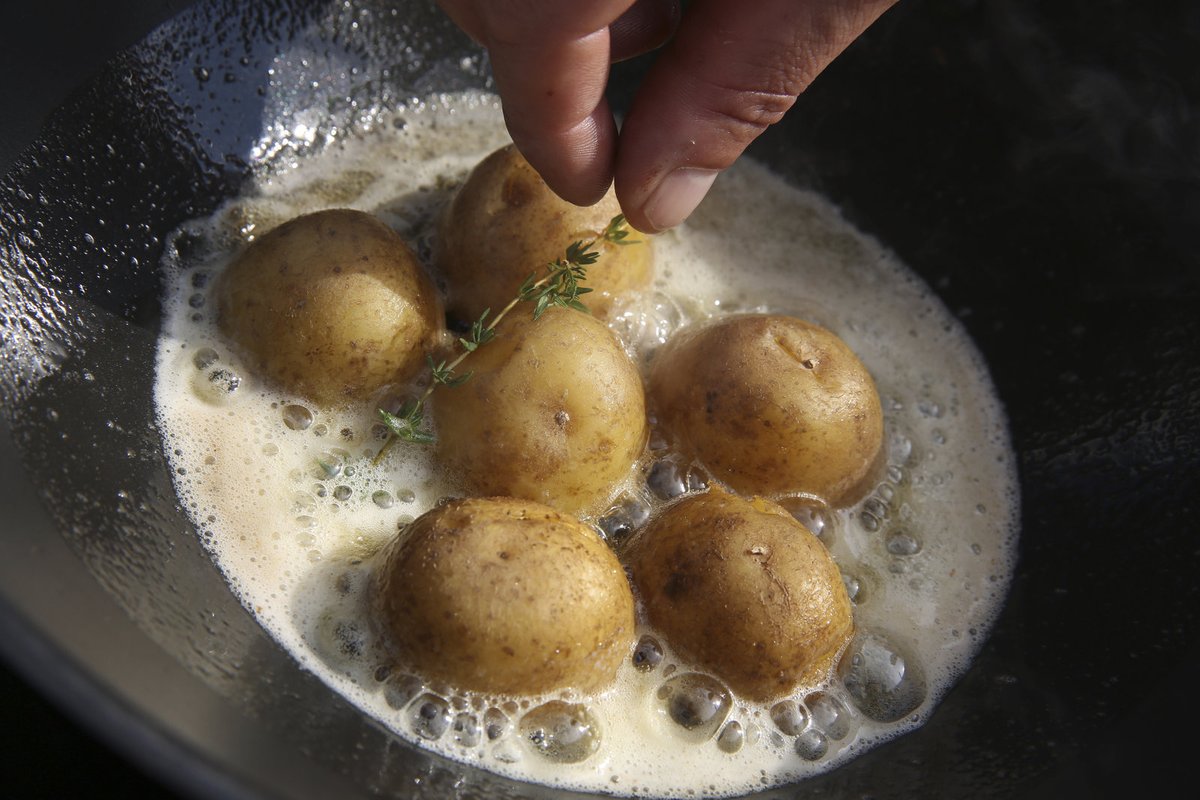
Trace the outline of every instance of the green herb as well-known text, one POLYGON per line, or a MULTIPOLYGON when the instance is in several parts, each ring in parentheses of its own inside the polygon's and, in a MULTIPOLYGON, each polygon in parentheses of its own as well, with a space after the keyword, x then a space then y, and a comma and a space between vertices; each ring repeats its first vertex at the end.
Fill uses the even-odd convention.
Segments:
POLYGON ((396 439, 417 444, 431 444, 436 438, 424 425, 425 403, 438 386, 457 387, 471 378, 472 372, 457 374, 456 370, 466 357, 495 338, 497 325, 521 302, 534 303, 533 316, 536 321, 548 308, 555 306, 587 312, 588 308, 578 299, 593 290, 580 284, 587 278, 587 268, 597 262, 601 254, 597 246, 602 242, 622 245, 635 244, 638 240, 628 240, 629 232, 624 216, 619 214, 610 221, 605 229, 588 240, 576 241, 567 246, 564 256, 547 265, 547 272, 540 279, 534 271, 523 283, 515 297, 488 323, 490 308, 485 310, 471 326, 469 337, 461 337, 456 340, 462 351, 453 360, 436 363, 431 356, 426 355, 431 379, 419 398, 407 401, 396 415, 379 408, 380 418, 390 434, 372 462, 378 464, 396 439))
POLYGON ((459 337, 458 341, 463 348, 465 352, 473 352, 480 346, 492 340, 495 335, 495 330, 493 326, 486 326, 485 321, 490 312, 490 308, 483 311, 479 319, 472 323, 470 340, 459 337))
POLYGON ((413 443, 429 444, 434 441, 433 435, 420 427, 423 421, 423 402, 410 400, 406 402, 397 415, 392 414, 383 409, 379 410, 383 423, 387 426, 392 435, 413 443))
MULTIPOLYGON (((435 364, 431 356, 427 356, 427 361, 429 366, 433 381, 439 384, 452 387, 460 385, 470 378, 472 373, 468 372, 460 376, 453 375, 453 364, 448 366, 444 359, 440 364, 435 364)), ((454 364, 458 363, 457 359, 454 364)))

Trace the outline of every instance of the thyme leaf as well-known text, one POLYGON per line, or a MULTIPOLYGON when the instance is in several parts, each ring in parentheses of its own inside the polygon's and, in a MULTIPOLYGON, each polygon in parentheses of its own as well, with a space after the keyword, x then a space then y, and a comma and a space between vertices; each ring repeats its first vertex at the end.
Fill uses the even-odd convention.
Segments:
MULTIPOLYGON (((407 401, 397 414, 393 414, 383 409, 378 409, 382 422, 389 430, 392 436, 416 444, 430 444, 434 442, 435 438, 432 433, 423 427, 424 417, 423 401, 407 401)), ((381 449, 378 459, 386 450, 381 449)))
POLYGON ((470 378, 473 373, 469 372, 462 375, 455 375, 453 369, 458 361, 448 365, 445 360, 435 364, 432 356, 427 356, 427 361, 432 378, 436 383, 450 387, 454 387, 460 385, 470 378))

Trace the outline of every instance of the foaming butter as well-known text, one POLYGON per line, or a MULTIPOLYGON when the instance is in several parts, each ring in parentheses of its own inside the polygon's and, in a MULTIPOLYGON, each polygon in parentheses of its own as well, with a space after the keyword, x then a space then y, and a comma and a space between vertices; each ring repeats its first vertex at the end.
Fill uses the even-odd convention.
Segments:
MULTIPOLYGON (((680 326, 722 314, 751 311, 792 314, 823 325, 842 337, 870 370, 881 395, 885 418, 887 470, 880 484, 849 510, 805 512, 802 520, 823 540, 841 570, 853 604, 856 633, 833 680, 763 703, 749 703, 716 686, 716 712, 698 729, 680 725, 677 697, 696 685, 713 688, 647 629, 611 688, 598 696, 492 697, 458 694, 391 669, 366 611, 371 558, 402 526, 459 489, 421 446, 398 445, 378 467, 371 463, 383 440, 373 406, 331 411, 263 385, 216 332, 210 290, 216 275, 244 242, 297 215, 335 205, 370 211, 392 226, 428 260, 433 221, 452 190, 481 158, 507 140, 494 96, 446 95, 405 110, 406 125, 338 141, 315 155, 270 171, 208 219, 185 223, 172 237, 165 261, 168 287, 155 384, 156 409, 180 499, 232 589, 282 647, 336 691, 406 739, 445 755, 519 779, 593 792, 645 796, 727 796, 794 781, 836 766, 920 724, 976 653, 1004 598, 1016 555, 1017 488, 1004 416, 979 356, 962 329, 925 285, 878 244, 855 230, 821 197, 792 187, 746 158, 724 175, 685 227, 657 237, 654 287, 616 309, 610 325, 639 363, 680 326), (582 761, 565 764, 561 754, 575 732, 566 718, 555 743, 525 732, 535 710, 561 700, 584 707, 600 745, 582 761)), ((638 479, 629 488, 642 514, 655 511, 659 496, 638 479)), ((686 487, 686 474, 667 478, 686 487)))

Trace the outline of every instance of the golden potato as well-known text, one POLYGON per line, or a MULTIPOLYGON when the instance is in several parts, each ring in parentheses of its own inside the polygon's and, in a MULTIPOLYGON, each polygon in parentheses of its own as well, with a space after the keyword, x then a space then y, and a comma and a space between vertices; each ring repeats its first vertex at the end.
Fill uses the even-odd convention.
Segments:
POLYGON ((615 555, 591 528, 544 505, 508 498, 456 500, 422 515, 384 549, 373 582, 373 601, 379 622, 386 629, 399 661, 425 678, 460 689, 493 694, 535 695, 566 688, 590 692, 607 686, 632 648, 634 633, 634 604, 627 578, 615 555))
POLYGON ((649 392, 660 423, 682 450, 698 459, 721 480, 742 493, 774 496, 803 493, 814 495, 835 506, 845 506, 862 496, 882 461, 883 425, 880 401, 870 374, 849 347, 829 330, 788 316, 736 315, 680 332, 657 354, 651 367, 649 392))
POLYGON ((681 657, 708 669, 744 698, 764 701, 825 679, 852 631, 851 607, 839 571, 822 543, 779 505, 760 498, 748 500, 715 488, 704 494, 688 495, 653 518, 624 555, 649 622, 681 657))
POLYGON ((327 405, 364 398, 387 384, 408 380, 424 362, 424 355, 439 331, 440 314, 434 289, 411 250, 391 228, 367 213, 346 209, 331 209, 298 217, 283 224, 251 243, 222 274, 217 289, 219 327, 246 355, 255 369, 287 390, 327 405))
MULTIPOLYGON (((437 267, 446 278, 449 313, 473 321, 488 307, 495 313, 512 299, 531 272, 543 276, 547 264, 563 256, 567 244, 596 236, 621 210, 612 191, 592 207, 577 207, 556 196, 513 145, 498 150, 477 165, 450 204, 440 223, 436 259, 437 267)), ((593 314, 604 318, 616 295, 647 285, 652 271, 652 252, 649 238, 632 231, 628 245, 600 244, 601 258, 588 269, 586 285, 594 291, 581 298, 593 314)))
POLYGON ((642 454, 648 433, 642 382, 635 366, 607 326, 588 315, 569 309, 551 308, 535 321, 527 303, 501 322, 495 339, 471 355, 461 368, 474 372, 466 383, 453 388, 441 388, 433 395, 432 410, 436 425, 438 454, 444 463, 461 474, 476 493, 512 496, 542 502, 569 513, 591 513, 608 500, 642 454))

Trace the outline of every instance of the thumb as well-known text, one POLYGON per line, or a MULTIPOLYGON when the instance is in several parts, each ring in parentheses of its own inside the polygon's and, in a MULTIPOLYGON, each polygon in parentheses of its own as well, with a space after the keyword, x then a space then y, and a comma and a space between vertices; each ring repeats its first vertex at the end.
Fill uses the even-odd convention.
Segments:
POLYGON ((629 222, 639 230, 655 234, 683 222, 700 203, 720 171, 732 165, 754 139, 784 115, 819 72, 896 0, 760 0, 751 4, 735 0, 698 0, 689 6, 676 36, 651 69, 630 108, 620 134, 615 175, 617 194, 629 222))

